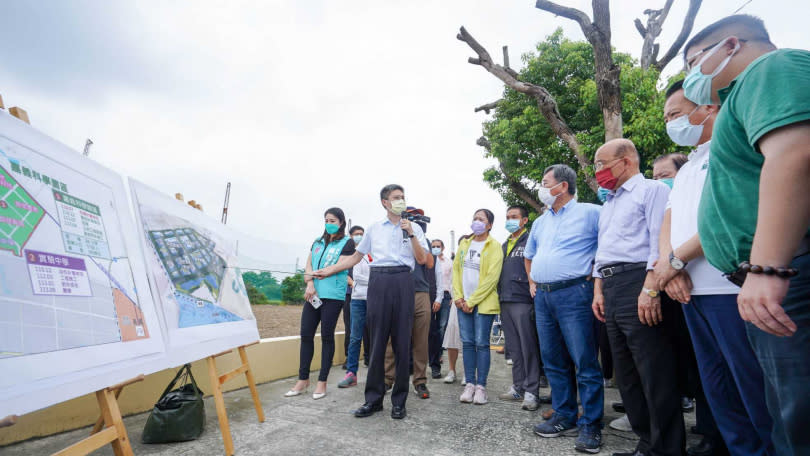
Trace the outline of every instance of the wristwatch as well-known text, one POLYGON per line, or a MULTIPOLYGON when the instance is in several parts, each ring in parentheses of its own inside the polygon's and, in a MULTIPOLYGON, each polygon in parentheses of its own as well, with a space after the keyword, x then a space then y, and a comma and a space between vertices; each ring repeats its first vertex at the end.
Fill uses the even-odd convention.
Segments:
POLYGON ((669 257, 669 262, 672 268, 679 271, 683 269, 687 264, 688 263, 684 261, 674 255, 674 251, 671 251, 669 257))
POLYGON ((415 236, 414 234, 410 234, 409 233, 408 238, 414 238, 415 236))
POLYGON ((654 290, 646 288, 642 288, 642 292, 647 294, 650 298, 655 298, 659 297, 659 291, 654 290))

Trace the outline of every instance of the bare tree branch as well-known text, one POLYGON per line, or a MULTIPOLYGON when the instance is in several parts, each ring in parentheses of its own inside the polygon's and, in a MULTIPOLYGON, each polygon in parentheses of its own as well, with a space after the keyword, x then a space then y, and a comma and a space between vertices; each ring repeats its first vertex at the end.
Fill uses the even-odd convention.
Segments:
POLYGON ((485 104, 475 108, 473 112, 478 112, 483 111, 487 114, 490 114, 490 110, 491 111, 496 109, 498 104, 501 100, 500 99, 493 102, 485 104))
POLYGON ((647 33, 647 29, 645 28, 640 20, 641 19, 636 18, 634 21, 636 28, 640 34, 642 38, 646 37, 647 33))
POLYGON ((593 28, 590 17, 585 13, 575 8, 566 7, 547 0, 537 0, 535 6, 537 8, 551 13, 578 22, 586 36, 590 33, 585 31, 593 28))
MULTIPOLYGON (((479 44, 465 28, 461 26, 457 39, 466 43, 478 54, 478 59, 470 58, 469 62, 481 66, 504 83, 513 90, 530 96, 535 99, 538 109, 548 122, 552 130, 569 148, 574 154, 581 167, 586 167, 590 165, 590 161, 583 150, 575 135, 560 114, 556 101, 550 93, 543 87, 518 80, 516 72, 508 70, 492 61, 491 57, 484 47, 479 44)), ((588 180, 589 185, 594 191, 599 187, 591 176, 588 180)))
MULTIPOLYGON (((544 207, 534 192, 525 187, 521 182, 511 177, 507 171, 505 166, 499 157, 497 157, 499 169, 504 177, 504 180, 509 188, 516 195, 540 214, 544 212, 544 207)), ((491 156, 491 144, 487 138, 481 135, 476 142, 476 144, 486 149, 491 156)))
POLYGON ((662 71, 678 53, 688 37, 692 30, 696 16, 702 4, 702 0, 690 0, 690 5, 684 20, 681 31, 669 49, 660 60, 653 65, 660 71, 662 71))

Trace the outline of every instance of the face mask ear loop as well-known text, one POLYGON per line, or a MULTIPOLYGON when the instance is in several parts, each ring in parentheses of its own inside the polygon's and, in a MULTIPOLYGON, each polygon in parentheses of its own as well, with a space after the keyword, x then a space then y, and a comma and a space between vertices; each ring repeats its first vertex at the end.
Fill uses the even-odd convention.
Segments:
POLYGON ((712 112, 709 112, 702 122, 699 125, 701 126, 705 124, 705 123, 712 114, 712 112))

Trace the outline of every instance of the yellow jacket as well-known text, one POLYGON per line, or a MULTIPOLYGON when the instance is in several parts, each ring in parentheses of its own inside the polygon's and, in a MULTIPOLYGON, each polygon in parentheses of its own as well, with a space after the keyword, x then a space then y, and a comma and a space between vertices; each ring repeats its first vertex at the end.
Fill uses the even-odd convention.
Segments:
POLYGON ((503 253, 502 246, 490 235, 485 242, 481 254, 480 273, 478 286, 471 296, 464 296, 463 287, 463 262, 471 244, 472 237, 461 241, 453 265, 453 299, 465 298, 469 307, 478 307, 478 313, 483 314, 500 314, 500 307, 497 289, 503 262, 503 253))

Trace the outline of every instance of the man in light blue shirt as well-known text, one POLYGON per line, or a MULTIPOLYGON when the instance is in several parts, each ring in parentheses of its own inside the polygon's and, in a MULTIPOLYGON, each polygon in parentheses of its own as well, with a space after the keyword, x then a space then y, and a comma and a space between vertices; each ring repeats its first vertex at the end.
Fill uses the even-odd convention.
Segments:
POLYGON ((415 293, 412 271, 416 263, 425 264, 431 259, 423 229, 400 216, 407 210, 402 186, 392 184, 383 188, 380 194, 381 203, 388 217, 371 225, 366 232, 354 255, 341 258, 337 264, 314 272, 315 277, 324 278, 351 267, 360 262, 365 255, 370 254, 372 258, 367 296, 367 322, 370 330, 371 352, 365 391, 365 403, 353 413, 357 418, 368 417, 381 410, 385 392, 384 371, 385 352, 390 337, 395 359, 395 380, 391 396, 393 406, 391 416, 395 419, 403 419, 406 415, 405 404, 409 388, 409 362, 411 350, 411 334, 414 321, 415 293))
POLYGON ((680 455, 685 453, 685 431, 677 383, 675 349, 671 332, 661 321, 676 318, 675 309, 668 305, 662 309, 654 266, 658 256, 658 238, 670 188, 664 183, 647 179, 640 173, 638 152, 631 140, 613 139, 598 149, 595 158, 596 177, 599 185, 610 190, 599 219, 599 239, 594 271, 595 283, 593 310, 596 317, 606 323, 618 385, 630 424, 640 440, 634 452, 616 454, 643 454, 680 455))
POLYGON ((594 317, 590 305, 593 299, 592 265, 597 246, 600 207, 592 204, 576 202, 576 172, 567 165, 559 164, 545 169, 539 196, 548 209, 533 225, 524 253, 526 270, 530 277, 530 291, 534 299, 537 331, 541 353, 552 394, 552 406, 555 412, 550 420, 534 427, 535 433, 544 437, 554 437, 570 434, 579 434, 575 444, 576 450, 594 453, 599 451, 601 444, 601 424, 604 406, 602 374, 598 360, 594 317), (584 413, 578 420, 577 389, 581 398, 584 413))

